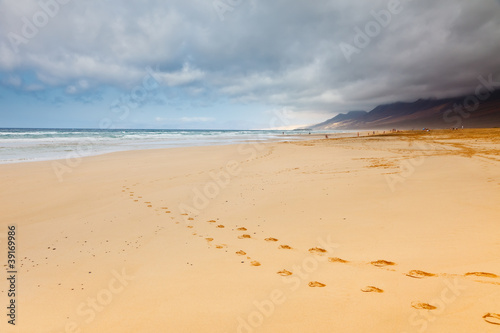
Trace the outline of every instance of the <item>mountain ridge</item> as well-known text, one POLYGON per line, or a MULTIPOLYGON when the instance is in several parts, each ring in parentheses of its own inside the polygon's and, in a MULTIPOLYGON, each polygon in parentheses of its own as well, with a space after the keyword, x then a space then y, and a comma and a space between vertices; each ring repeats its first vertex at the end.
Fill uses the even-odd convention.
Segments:
POLYGON ((459 127, 463 126, 471 128, 488 127, 500 127, 500 89, 488 93, 488 97, 482 96, 469 95, 451 98, 435 99, 419 99, 413 102, 397 102, 379 105, 369 111, 351 111, 339 114, 325 121, 308 127, 313 130, 324 130, 328 129, 337 130, 387 129, 445 128, 459 127))

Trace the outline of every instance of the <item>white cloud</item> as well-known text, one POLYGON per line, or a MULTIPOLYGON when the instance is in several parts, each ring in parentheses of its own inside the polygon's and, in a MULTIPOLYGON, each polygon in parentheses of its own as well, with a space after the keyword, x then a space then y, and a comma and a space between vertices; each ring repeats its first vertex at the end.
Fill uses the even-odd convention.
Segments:
POLYGON ((205 76, 204 72, 197 69, 192 69, 189 63, 185 63, 181 70, 169 73, 161 73, 161 72, 157 74, 161 81, 165 83, 169 87, 183 85, 190 83, 201 80, 205 76))
POLYGON ((71 94, 81 93, 87 90, 90 86, 89 82, 86 80, 82 79, 77 81, 77 83, 73 85, 69 85, 66 89, 66 93, 71 94))

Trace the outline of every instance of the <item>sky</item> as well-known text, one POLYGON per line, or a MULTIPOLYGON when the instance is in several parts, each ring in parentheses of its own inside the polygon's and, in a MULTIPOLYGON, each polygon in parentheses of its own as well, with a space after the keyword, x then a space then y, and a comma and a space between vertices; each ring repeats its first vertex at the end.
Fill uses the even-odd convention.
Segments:
POLYGON ((144 0, 140 1, 88 0, 0 0, 0 127, 71 128, 245 129, 290 128, 321 122, 338 114, 354 110, 370 110, 379 104, 428 98, 452 97, 473 92, 478 83, 478 77, 500 79, 500 0, 317 0, 144 0))

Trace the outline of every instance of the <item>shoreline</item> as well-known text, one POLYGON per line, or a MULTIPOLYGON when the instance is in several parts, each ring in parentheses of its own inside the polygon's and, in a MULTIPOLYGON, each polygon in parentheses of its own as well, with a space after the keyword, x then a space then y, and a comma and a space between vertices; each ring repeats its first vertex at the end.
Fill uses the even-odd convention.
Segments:
MULTIPOLYGON (((27 163, 42 162, 52 161, 59 162, 70 159, 78 159, 121 152, 129 152, 147 150, 156 150, 176 148, 204 147, 211 146, 224 146, 231 145, 252 144, 256 142, 269 143, 286 141, 286 138, 290 138, 293 141, 303 141, 323 139, 327 136, 332 139, 337 138, 362 137, 393 134, 391 130, 361 130, 359 131, 349 131, 342 133, 324 131, 326 132, 307 134, 308 133, 294 134, 280 134, 276 133, 276 138, 268 138, 264 140, 252 139, 236 142, 216 142, 175 146, 161 147, 156 147, 150 146, 143 148, 138 147, 112 150, 97 151, 89 153, 87 148, 80 149, 79 145, 76 150, 68 150, 63 157, 54 157, 38 158, 22 160, 10 160, 0 161, 0 165, 27 163)), ((397 133, 417 133, 422 132, 419 130, 401 130, 397 133)), ((495 130, 486 128, 484 129, 469 129, 472 130, 495 130)), ((433 130, 434 131, 446 131, 449 129, 433 130)), ((166 145, 162 144, 155 143, 158 145, 166 145)), ((83 140, 84 142, 89 140, 83 140)))
POLYGON ((215 143, 213 142, 187 145, 163 147, 155 147, 149 146, 145 148, 134 148, 110 150, 97 151, 89 153, 88 148, 77 149, 68 151, 65 153, 66 157, 50 157, 27 160, 12 160, 0 161, 0 165, 10 164, 27 163, 53 161, 61 161, 69 159, 78 159, 88 157, 97 156, 120 152, 126 152, 148 150, 156 150, 176 148, 204 147, 209 146, 225 146, 230 145, 251 144, 257 142, 266 142, 270 143, 275 142, 280 142, 286 140, 285 138, 289 138, 294 141, 310 140, 320 138, 326 134, 332 137, 348 137, 351 133, 315 133, 310 135, 304 134, 305 135, 297 134, 284 134, 286 135, 276 134, 277 138, 268 138, 260 141, 258 138, 245 140, 237 142, 219 142, 215 143))

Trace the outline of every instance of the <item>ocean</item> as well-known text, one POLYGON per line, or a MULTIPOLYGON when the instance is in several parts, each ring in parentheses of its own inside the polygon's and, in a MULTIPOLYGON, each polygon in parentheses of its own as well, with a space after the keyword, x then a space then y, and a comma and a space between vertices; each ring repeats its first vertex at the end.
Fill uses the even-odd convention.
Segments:
MULTIPOLYGON (((282 135, 283 131, 269 130, 170 130, 128 129, 26 129, 0 129, 0 163, 11 163, 63 159, 76 154, 79 157, 103 154, 111 152, 132 150, 213 145, 236 144, 254 141, 287 141, 307 138, 309 131, 284 131, 285 135, 282 135)), ((342 130, 337 133, 344 133, 342 130)), ((312 131, 310 133, 320 133, 312 131)))

